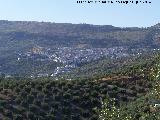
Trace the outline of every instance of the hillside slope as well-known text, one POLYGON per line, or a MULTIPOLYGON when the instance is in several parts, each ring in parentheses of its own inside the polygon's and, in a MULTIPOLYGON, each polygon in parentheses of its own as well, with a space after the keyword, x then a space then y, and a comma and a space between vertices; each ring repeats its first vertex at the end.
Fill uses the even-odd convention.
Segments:
POLYGON ((7 46, 11 44, 13 45, 13 44, 17 45, 21 43, 22 47, 35 44, 42 46, 77 46, 81 44, 86 46, 93 47, 104 47, 123 46, 127 45, 132 46, 159 46, 160 34, 159 24, 156 25, 151 27, 145 28, 122 28, 116 27, 109 25, 98 25, 80 24, 58 23, 40 22, 36 22, 14 21, 0 21, 0 40, 1 44, 0 47, 7 46), (22 42, 24 42, 23 46, 22 42))

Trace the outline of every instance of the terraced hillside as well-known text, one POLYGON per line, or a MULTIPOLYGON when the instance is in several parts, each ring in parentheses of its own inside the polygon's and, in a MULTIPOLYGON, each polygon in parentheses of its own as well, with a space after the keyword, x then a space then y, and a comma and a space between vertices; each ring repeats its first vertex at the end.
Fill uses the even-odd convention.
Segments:
MULTIPOLYGON (((136 100, 136 99, 141 97, 148 93, 153 87, 153 83, 148 76, 143 76, 143 74, 135 74, 132 76, 117 74, 117 76, 111 77, 109 80, 108 78, 96 79, 68 80, 60 80, 56 81, 51 79, 45 78, 32 80, 28 79, 28 80, 5 79, 1 79, 0 86, 0 115, 1 119, 12 119, 17 120, 22 119, 26 120, 30 119, 34 120, 38 119, 69 120, 98 120, 99 116, 96 109, 101 109, 102 105, 102 101, 109 96, 109 98, 115 98, 116 107, 120 108, 124 105, 136 100)), ((149 66, 141 67, 144 69, 150 69, 152 62, 149 66)), ((138 73, 139 68, 136 68, 138 73)))

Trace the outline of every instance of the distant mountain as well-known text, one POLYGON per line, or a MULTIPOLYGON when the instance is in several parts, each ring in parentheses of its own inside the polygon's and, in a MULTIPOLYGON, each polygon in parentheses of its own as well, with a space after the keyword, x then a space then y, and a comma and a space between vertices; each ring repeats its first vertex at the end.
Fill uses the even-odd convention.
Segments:
POLYGON ((99 25, 81 24, 59 23, 42 22, 38 22, 32 21, 34 22, 18 21, 11 21, 1 20, 0 23, 0 47, 5 47, 3 46, 12 47, 13 49, 14 45, 18 50, 18 45, 21 49, 32 45, 34 46, 35 44, 41 46, 50 46, 54 47, 55 46, 77 46, 98 47, 104 47, 121 46, 142 47, 147 47, 145 46, 152 47, 159 47, 160 45, 159 41, 160 39, 160 29, 157 29, 159 25, 159 24, 156 25, 151 27, 145 28, 137 28, 133 27, 129 28, 122 28, 116 27, 109 25, 99 25), (23 45, 21 44, 24 43, 23 45))

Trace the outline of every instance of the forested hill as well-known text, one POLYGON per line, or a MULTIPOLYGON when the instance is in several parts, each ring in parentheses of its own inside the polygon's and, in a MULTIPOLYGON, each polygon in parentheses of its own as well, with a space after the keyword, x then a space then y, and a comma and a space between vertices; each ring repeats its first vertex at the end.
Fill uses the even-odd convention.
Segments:
POLYGON ((160 45, 160 24, 158 24, 154 26, 146 28, 138 28, 134 27, 128 28, 122 28, 116 27, 109 25, 99 25, 81 24, 59 23, 42 22, 38 22, 12 21, 1 20, 0 23, 0 48, 5 47, 10 48, 14 48, 19 49, 19 47, 23 48, 30 47, 35 44, 41 46, 48 47, 53 46, 51 47, 57 46, 62 47, 60 46, 64 46, 85 47, 103 47, 124 46, 141 47, 145 46, 152 47, 159 47, 160 45))

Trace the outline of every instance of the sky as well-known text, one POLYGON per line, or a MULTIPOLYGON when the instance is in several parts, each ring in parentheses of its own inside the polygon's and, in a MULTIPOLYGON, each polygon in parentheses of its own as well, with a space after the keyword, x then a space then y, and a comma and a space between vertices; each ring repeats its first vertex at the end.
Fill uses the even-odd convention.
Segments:
MULTIPOLYGON (((112 4, 108 3, 104 4, 100 3, 95 4, 90 4, 82 3, 84 4, 77 3, 77 0, 0 0, 0 20, 21 21, 39 21, 61 23, 70 23, 77 24, 82 23, 100 25, 111 25, 119 27, 147 27, 152 26, 160 22, 160 0, 147 0, 153 2, 150 4, 144 4, 140 3, 136 5, 137 4, 118 4, 116 3, 112 4)), ((117 0, 112 0, 115 1, 117 0)), ((137 0, 132 0, 135 1, 137 0)))

